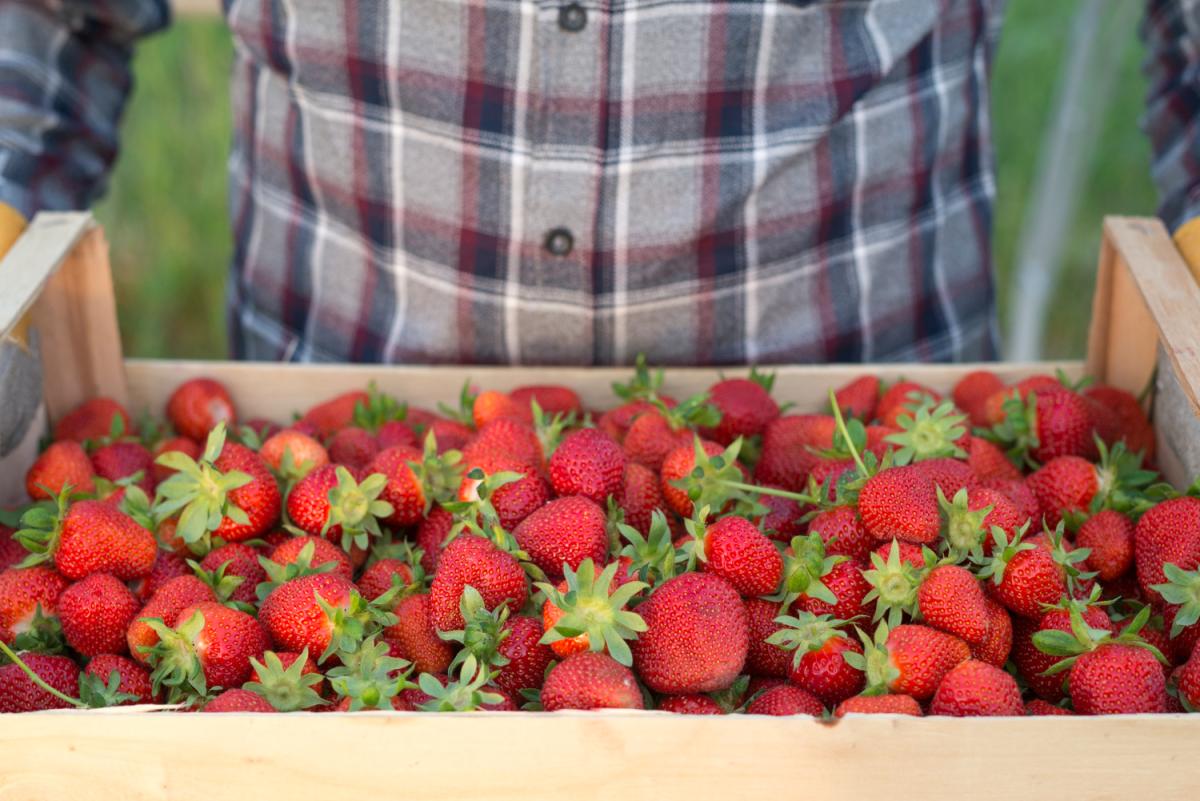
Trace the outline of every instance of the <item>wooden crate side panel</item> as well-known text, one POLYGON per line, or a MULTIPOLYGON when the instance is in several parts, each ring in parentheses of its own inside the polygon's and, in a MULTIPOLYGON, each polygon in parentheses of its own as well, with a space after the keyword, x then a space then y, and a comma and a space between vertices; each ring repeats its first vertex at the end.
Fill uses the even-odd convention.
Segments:
MULTIPOLYGON (((461 386, 467 381, 487 389, 508 390, 523 384, 562 383, 577 390, 588 408, 605 409, 617 404, 610 385, 615 381, 627 382, 633 371, 628 368, 559 368, 427 367, 138 360, 126 361, 131 400, 135 409, 161 414, 172 390, 186 379, 203 376, 215 378, 228 385, 240 413, 246 417, 260 416, 279 421, 290 420, 292 413, 342 392, 365 388, 372 380, 382 390, 415 405, 434 407, 438 402, 455 403, 461 386)), ((825 407, 829 391, 864 373, 876 373, 887 382, 905 378, 923 382, 945 393, 963 375, 973 369, 992 369, 1006 380, 1015 380, 1036 373, 1050 373, 1060 368, 1073 378, 1083 374, 1080 362, 1033 363, 993 363, 978 365, 831 365, 778 367, 774 395, 779 401, 792 401, 801 412, 825 407)), ((665 391, 680 397, 702 391, 721 377, 721 370, 671 367, 666 372, 665 391)), ((727 375, 743 375, 746 371, 729 369, 727 375)))
POLYGON ((671 716, 657 713, 599 713, 427 715, 376 713, 332 715, 212 715, 126 714, 118 713, 58 713, 0 717, 0 795, 6 799, 50 798, 209 801, 285 796, 291 801, 328 801, 333 798, 370 797, 422 799, 484 798, 511 801, 539 798, 725 801, 736 798, 890 800, 915 792, 928 801, 1039 799, 1193 799, 1200 767, 1185 751, 1200 732, 1200 720, 1182 715, 1096 718, 918 719, 888 716, 855 716, 829 726, 809 718, 671 716), (187 743, 187 758, 181 758, 179 743, 187 743))

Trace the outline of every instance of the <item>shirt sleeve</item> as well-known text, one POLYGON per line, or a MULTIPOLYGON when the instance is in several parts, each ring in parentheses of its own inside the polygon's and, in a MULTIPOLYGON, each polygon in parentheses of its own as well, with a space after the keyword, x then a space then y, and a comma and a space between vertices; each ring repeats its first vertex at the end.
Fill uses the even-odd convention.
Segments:
POLYGON ((108 172, 118 152, 118 125, 132 84, 130 65, 135 40, 166 26, 171 18, 167 0, 5 0, 0 3, 0 201, 28 217, 40 209, 59 210, 85 208, 104 192, 108 172))

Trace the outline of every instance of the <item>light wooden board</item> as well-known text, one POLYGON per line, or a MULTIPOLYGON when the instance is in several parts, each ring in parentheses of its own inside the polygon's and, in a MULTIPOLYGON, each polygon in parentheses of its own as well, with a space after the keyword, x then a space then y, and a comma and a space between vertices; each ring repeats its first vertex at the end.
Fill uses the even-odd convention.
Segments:
POLYGON ((1083 718, 921 719, 887 716, 855 716, 831 725, 808 718, 674 716, 663 713, 445 714, 388 713, 265 715, 70 713, 0 716, 0 799, 224 801, 284 797, 292 801, 329 801, 336 798, 487 799, 496 801, 649 799, 813 801, 921 798, 925 801, 1031 801, 1036 799, 1193 801, 1200 780, 1200 762, 1194 758, 1200 718, 1188 716, 1083 718))
MULTIPOLYGON (((382 390, 414 405, 433 407, 439 401, 454 405, 466 380, 481 388, 505 391, 524 384, 560 383, 575 389, 589 408, 602 410, 618 404, 610 386, 615 381, 626 382, 633 374, 632 368, 509 367, 337 365, 129 359, 125 364, 133 407, 160 415, 172 390, 186 379, 203 376, 218 379, 229 388, 241 416, 285 421, 312 404, 346 391, 363 388, 373 381, 382 390)), ((1036 373, 1054 374, 1058 368, 1074 379, 1083 373, 1080 362, 1042 362, 975 365, 897 365, 893 364, 790 366, 776 368, 775 398, 794 403, 799 411, 817 411, 827 404, 828 391, 868 372, 890 381, 905 377, 947 392, 966 371, 984 368, 994 370, 1005 380, 1015 380, 1036 373)), ((665 390, 680 398, 705 390, 721 376, 745 376, 745 369, 667 368, 665 390)))
POLYGON ((93 224, 91 214, 84 212, 50 213, 43 212, 38 214, 21 236, 0 262, 0 284, 4 288, 0 293, 0 339, 21 321, 27 311, 32 307, 50 276, 62 263, 82 236, 93 224))

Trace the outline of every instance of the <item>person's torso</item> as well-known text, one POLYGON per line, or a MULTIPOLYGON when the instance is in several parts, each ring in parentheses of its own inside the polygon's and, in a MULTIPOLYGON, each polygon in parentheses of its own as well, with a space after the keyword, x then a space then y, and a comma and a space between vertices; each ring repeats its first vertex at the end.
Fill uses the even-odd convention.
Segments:
POLYGON ((706 0, 594 0, 577 4, 523 0, 379 0, 333 3, 322 0, 232 0, 226 8, 237 46, 231 194, 235 231, 235 314, 244 356, 413 362, 628 363, 641 351, 662 364, 990 357, 990 211, 993 186, 987 104, 988 63, 1002 0, 865 0, 861 2, 710 2, 706 0))

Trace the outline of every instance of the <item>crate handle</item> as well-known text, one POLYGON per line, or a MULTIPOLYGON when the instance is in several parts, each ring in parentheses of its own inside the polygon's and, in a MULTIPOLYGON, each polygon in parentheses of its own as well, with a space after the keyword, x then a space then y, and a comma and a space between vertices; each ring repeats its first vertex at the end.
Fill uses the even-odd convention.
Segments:
POLYGON ((28 320, 37 332, 44 370, 43 399, 52 422, 89 397, 107 396, 127 405, 128 394, 107 245, 103 232, 89 212, 43 212, 38 214, 0 263, 0 341, 15 335, 19 325, 28 320))

